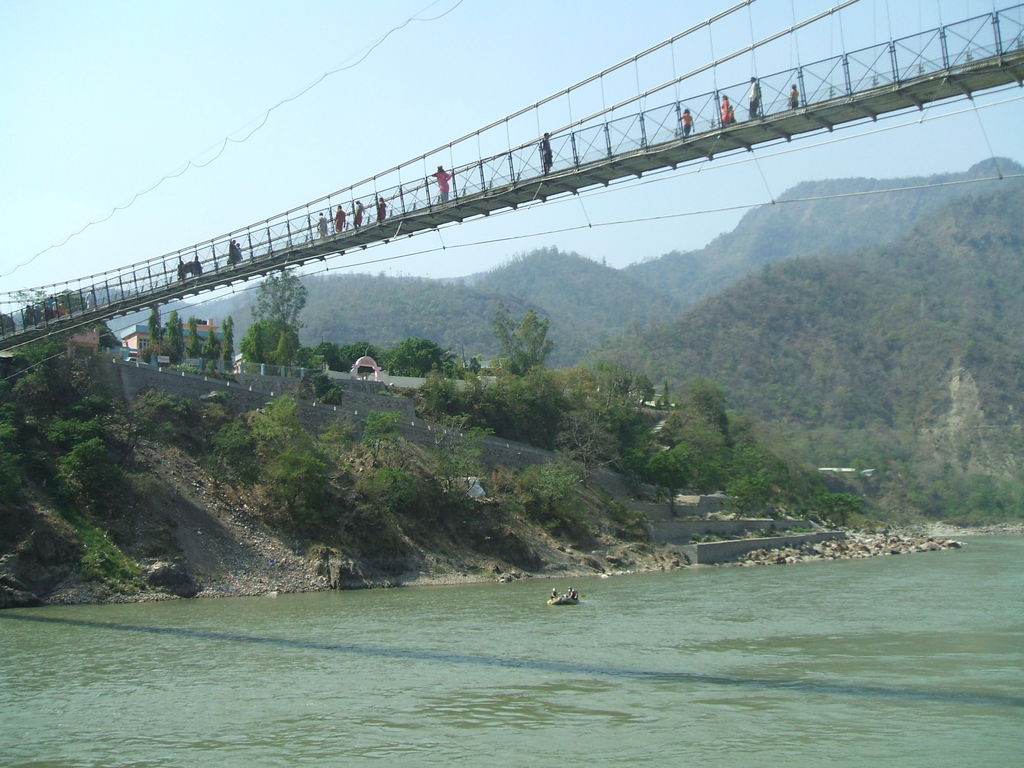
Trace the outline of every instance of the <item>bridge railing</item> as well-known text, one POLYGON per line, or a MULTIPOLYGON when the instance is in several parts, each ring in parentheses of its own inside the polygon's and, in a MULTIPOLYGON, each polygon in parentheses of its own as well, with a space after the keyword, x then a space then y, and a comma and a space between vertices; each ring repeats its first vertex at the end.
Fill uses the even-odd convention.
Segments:
MULTIPOLYGON (((44 328, 108 305, 125 305, 147 294, 166 295, 168 287, 180 285, 185 291, 197 274, 188 265, 198 262, 204 273, 226 274, 245 268, 247 276, 255 265, 287 254, 299 263, 309 256, 303 251, 328 241, 341 252, 356 234, 354 215, 357 200, 366 205, 361 228, 379 225, 374 202, 384 199, 389 219, 418 214, 543 176, 538 135, 512 145, 510 117, 375 176, 268 219, 152 259, 77 280, 0 297, 0 338, 31 328, 44 328), (449 201, 442 204, 433 171, 439 163, 452 175, 449 201), (229 244, 237 239, 244 259, 238 264, 228 263, 229 244), (339 204, 346 212, 345 228, 339 232, 334 225, 334 214, 339 204), (327 223, 326 235, 317 227, 322 213, 327 223), (179 263, 187 268, 184 277, 179 271, 179 263)), ((811 105, 1024 48, 1024 3, 1012 7, 759 77, 763 115, 777 114, 789 108, 789 88, 796 83, 802 106, 811 105)), ((722 127, 719 112, 721 96, 729 96, 739 121, 747 120, 749 82, 733 83, 681 99, 676 95, 686 76, 635 98, 658 105, 623 115, 623 106, 637 103, 631 99, 550 131, 554 172, 576 168, 679 138, 679 114, 688 107, 694 119, 694 135, 722 127)), ((568 103, 571 88, 561 96, 568 103)))

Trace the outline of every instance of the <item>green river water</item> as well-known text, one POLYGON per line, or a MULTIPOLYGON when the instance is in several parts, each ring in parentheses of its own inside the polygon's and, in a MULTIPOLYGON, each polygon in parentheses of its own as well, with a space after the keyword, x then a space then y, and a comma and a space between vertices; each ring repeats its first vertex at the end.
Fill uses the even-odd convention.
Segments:
POLYGON ((0 611, 0 766, 18 766, 429 766, 863 766, 1024 766, 1024 537, 972 537, 961 550, 855 560, 753 568, 715 568, 573 581, 585 598, 579 606, 547 607, 548 581, 149 603, 0 611))

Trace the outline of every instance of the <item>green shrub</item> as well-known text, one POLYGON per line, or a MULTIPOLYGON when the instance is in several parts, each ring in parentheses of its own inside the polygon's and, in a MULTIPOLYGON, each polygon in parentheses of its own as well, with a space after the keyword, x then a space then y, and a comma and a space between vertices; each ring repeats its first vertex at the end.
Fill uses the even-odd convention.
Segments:
POLYGON ((403 470, 389 467, 384 467, 376 471, 361 483, 361 489, 368 499, 379 510, 391 513, 407 512, 416 506, 420 492, 420 483, 414 476, 403 470))
POLYGON ((123 593, 135 591, 141 588, 142 583, 140 570, 138 564, 126 555, 108 539, 104 532, 93 524, 84 514, 72 509, 61 509, 61 516, 73 527, 82 547, 81 567, 80 578, 85 582, 94 582, 102 584, 114 591, 123 593))
POLYGON ((170 441, 185 428, 192 419, 193 412, 191 402, 185 399, 153 388, 142 393, 133 403, 132 410, 136 417, 140 433, 155 440, 170 441))
POLYGON ((325 498, 325 490, 328 478, 325 464, 313 451, 290 447, 283 450, 264 466, 265 485, 270 498, 296 520, 314 520, 322 517, 325 498))
POLYGON ((77 496, 83 496, 91 500, 97 500, 106 488, 118 481, 121 475, 120 467, 110 461, 107 448, 102 439, 97 436, 75 445, 65 454, 57 459, 58 475, 64 484, 77 496))
POLYGON ((238 421, 231 421, 216 432, 212 438, 209 456, 209 464, 215 474, 248 482, 255 482, 259 477, 260 468, 256 456, 256 445, 249 432, 243 424, 238 421))

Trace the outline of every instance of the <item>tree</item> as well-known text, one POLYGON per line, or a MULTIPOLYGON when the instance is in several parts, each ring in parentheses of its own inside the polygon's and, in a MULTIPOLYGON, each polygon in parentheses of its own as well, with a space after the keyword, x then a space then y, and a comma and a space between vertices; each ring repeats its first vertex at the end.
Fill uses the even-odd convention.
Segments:
POLYGON ((823 493, 815 500, 825 520, 845 526, 850 516, 858 513, 863 509, 864 501, 860 497, 846 493, 823 493))
POLYGON ((492 320, 492 327, 501 346, 503 355, 508 361, 509 371, 515 375, 524 375, 533 368, 542 367, 553 346, 553 342, 546 338, 550 322, 548 318, 540 319, 534 310, 530 309, 518 324, 514 322, 502 302, 497 313, 492 320))
POLYGON ((430 371, 435 369, 442 372, 451 370, 453 357, 452 353, 442 348, 434 342, 420 338, 410 337, 401 342, 386 353, 385 361, 389 370, 392 375, 402 376, 425 377, 430 371))
POLYGON ((196 358, 200 357, 201 351, 201 345, 197 329, 198 321, 194 316, 190 316, 188 323, 188 340, 186 349, 186 353, 189 358, 196 358))
POLYGON ((284 328, 293 329, 297 335, 301 325, 298 318, 306 303, 307 290, 295 275, 284 272, 268 275, 260 286, 253 312, 255 320, 273 322, 284 328))
POLYGON ((658 486, 666 490, 669 500, 670 512, 674 513, 674 501, 677 490, 683 487, 687 481, 688 465, 684 450, 677 448, 655 452, 648 460, 646 470, 647 475, 658 486))
POLYGON ((444 416, 439 421, 439 428, 432 431, 433 443, 433 464, 434 470, 439 479, 442 490, 446 493, 451 493, 456 490, 466 490, 464 478, 481 475, 483 448, 483 441, 488 434, 487 430, 477 427, 466 429, 468 417, 444 416))
POLYGON ((762 473, 734 476, 727 484, 725 490, 738 512, 742 514, 761 511, 771 501, 773 494, 771 486, 762 473))
POLYGON ((321 516, 328 479, 327 466, 311 435, 299 422, 297 401, 287 396, 280 396, 252 417, 251 432, 258 453, 264 461, 262 474, 269 496, 295 519, 315 519, 321 516))
POLYGON ((291 328, 282 328, 278 336, 277 343, 272 356, 271 362, 280 366, 287 366, 292 364, 300 346, 299 340, 296 332, 291 328))
POLYGON ((427 374, 424 383, 416 389, 417 410, 429 417, 438 420, 450 415, 458 414, 464 411, 463 400, 453 381, 443 376, 438 371, 432 371, 427 374))
POLYGON ((213 362, 219 359, 221 355, 220 342, 216 336, 211 330, 208 334, 202 350, 202 354, 205 359, 213 362))
POLYGON ((673 447, 685 460, 689 470, 688 482, 692 487, 703 492, 710 492, 722 490, 729 476, 730 454, 724 434, 702 423, 691 423, 679 430, 676 435, 678 441, 673 447))
POLYGON ((165 343, 164 347, 174 363, 179 363, 184 356, 185 347, 183 330, 181 321, 177 310, 172 310, 167 321, 165 335, 165 343))
POLYGON ((721 386, 713 380, 702 378, 696 378, 688 384, 680 409, 686 421, 694 421, 702 423, 728 437, 728 421, 725 405, 726 400, 725 393, 721 386))
POLYGON ((149 344, 155 347, 159 347, 163 335, 163 331, 160 322, 159 306, 152 306, 148 321, 148 329, 149 344))
POLYGON ((291 365, 299 348, 298 334, 292 329, 281 326, 278 322, 270 320, 261 320, 252 324, 239 345, 245 361, 256 363, 266 363, 278 365, 291 365))
POLYGON ((221 346, 222 358, 229 366, 233 365, 234 359, 234 346, 233 323, 233 319, 230 315, 225 318, 223 325, 223 337, 221 346))
POLYGON ((254 363, 269 363, 277 344, 277 340, 280 332, 275 323, 265 320, 255 322, 250 326, 240 343, 240 350, 245 360, 254 363))
POLYGON ((582 464, 585 483, 595 468, 609 463, 618 452, 617 440, 601 424, 594 412, 582 410, 573 410, 565 414, 561 420, 562 429, 556 439, 556 446, 565 452, 568 457, 582 464))

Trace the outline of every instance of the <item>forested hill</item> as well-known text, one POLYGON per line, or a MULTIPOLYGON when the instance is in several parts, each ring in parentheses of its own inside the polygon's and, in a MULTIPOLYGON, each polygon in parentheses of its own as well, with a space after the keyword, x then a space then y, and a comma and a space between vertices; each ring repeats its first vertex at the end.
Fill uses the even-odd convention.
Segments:
POLYGON ((895 243, 831 259, 803 258, 770 265, 658 328, 624 337, 595 355, 614 359, 658 382, 667 377, 673 387, 698 375, 713 378, 723 385, 736 408, 800 434, 817 461, 868 462, 935 455, 963 469, 1009 472, 1020 458, 1013 445, 1020 440, 1024 390, 1024 272, 1021 267, 1024 254, 1024 182, 1007 179, 996 193, 966 197, 935 211, 895 243))
POLYGON ((323 340, 344 344, 364 339, 378 347, 390 347, 409 337, 429 339, 458 356, 490 352, 496 346, 490 322, 502 301, 517 318, 533 306, 513 297, 465 287, 459 284, 426 279, 362 275, 350 276, 310 278, 302 280, 308 291, 307 304, 302 316, 301 338, 304 344, 315 344, 323 340))
MULTIPOLYGON (((491 356, 499 351, 490 323, 502 302, 512 316, 522 316, 529 308, 550 319, 549 337, 555 342, 549 365, 571 366, 614 337, 667 321, 699 300, 772 263, 796 257, 834 258, 857 248, 891 242, 905 236, 920 217, 958 199, 997 185, 1000 190, 1013 181, 962 182, 1024 171, 1012 161, 1001 159, 979 163, 968 171, 924 178, 834 180, 803 183, 784 193, 782 200, 797 201, 758 208, 746 214, 737 230, 724 234, 700 251, 667 254, 662 258, 616 270, 573 253, 546 248, 519 255, 495 269, 453 280, 354 275, 304 278, 309 295, 302 319, 301 342, 307 344, 329 341, 341 344, 366 341, 380 347, 392 346, 409 337, 427 338, 459 356, 491 356), (874 192, 900 187, 918 187, 902 192, 874 192)), ((244 336, 250 322, 251 292, 234 298, 202 305, 201 314, 219 319, 232 314, 238 339, 244 336)))
MULTIPOLYGON (((365 340, 379 347, 390 347, 410 337, 428 338, 458 356, 492 355, 500 351, 491 323, 502 302, 512 317, 520 317, 531 308, 551 320, 549 335, 555 345, 548 364, 557 367, 574 365, 590 350, 634 326, 663 321, 675 315, 679 308, 665 296, 645 287, 625 273, 571 253, 550 248, 515 257, 505 265, 461 279, 443 281, 419 278, 354 275, 303 278, 309 296, 302 316, 301 342, 310 346, 323 340, 344 344, 365 340)), ((252 321, 247 304, 212 302, 203 309, 213 318, 233 314, 239 339, 252 321)))
POLYGON ((923 216, 962 197, 1000 188, 999 176, 1023 172, 1021 165, 1004 158, 995 158, 978 163, 965 172, 922 177, 876 179, 862 178, 802 182, 781 195, 775 205, 762 206, 748 212, 734 231, 719 236, 703 249, 687 252, 674 251, 659 258, 631 265, 622 270, 650 288, 671 295, 684 309, 770 263, 801 256, 835 257, 863 247, 891 242, 902 236, 923 216), (994 181, 971 181, 990 178, 994 181), (896 188, 904 191, 885 192, 896 188))
POLYGON ((552 359, 559 358, 571 364, 579 360, 591 349, 634 327, 639 328, 671 318, 682 308, 660 289, 645 286, 627 274, 572 253, 561 252, 556 248, 544 248, 517 257, 500 267, 473 277, 472 284, 479 289, 518 298, 542 309, 542 313, 551 319, 551 331, 555 344, 552 359))

